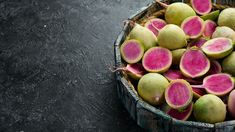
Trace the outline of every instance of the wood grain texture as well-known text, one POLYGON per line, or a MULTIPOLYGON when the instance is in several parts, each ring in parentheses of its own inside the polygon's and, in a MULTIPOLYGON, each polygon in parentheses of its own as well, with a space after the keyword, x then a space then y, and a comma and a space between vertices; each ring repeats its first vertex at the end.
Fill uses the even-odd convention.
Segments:
POLYGON ((0 2, 0 132, 17 132, 22 131, 26 132, 39 131, 63 131, 67 132, 76 131, 118 131, 142 131, 131 118, 122 105, 117 96, 114 74, 110 72, 108 68, 114 64, 113 51, 113 42, 123 26, 123 21, 142 7, 146 5, 152 0, 115 0, 111 1, 103 0, 6 0, 0 2))

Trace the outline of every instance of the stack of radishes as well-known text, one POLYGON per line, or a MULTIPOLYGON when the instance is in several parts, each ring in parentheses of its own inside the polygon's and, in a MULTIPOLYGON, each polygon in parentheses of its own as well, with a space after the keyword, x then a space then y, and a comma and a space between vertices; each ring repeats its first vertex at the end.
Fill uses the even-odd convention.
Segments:
POLYGON ((128 65, 124 68, 120 68, 124 71, 133 79, 138 80, 137 91, 140 97, 151 105, 156 106, 171 116, 177 119, 182 120, 194 119, 201 122, 214 123, 221 122, 227 119, 235 119, 235 94, 234 85, 235 67, 235 52, 233 50, 235 39, 235 8, 228 8, 221 11, 212 9, 212 4, 210 0, 191 0, 190 6, 184 3, 174 3, 167 5, 158 1, 157 2, 165 8, 165 14, 163 18, 152 18, 143 24, 132 23, 133 28, 129 34, 126 41, 121 45, 120 50, 122 58, 128 65))

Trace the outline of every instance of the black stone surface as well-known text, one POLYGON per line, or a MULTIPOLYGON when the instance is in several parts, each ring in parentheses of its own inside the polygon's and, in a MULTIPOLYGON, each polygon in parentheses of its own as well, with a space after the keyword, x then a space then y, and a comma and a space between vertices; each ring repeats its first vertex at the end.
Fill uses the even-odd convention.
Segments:
POLYGON ((113 43, 121 29, 123 24, 122 21, 138 10, 143 6, 147 5, 152 0, 5 0, 0 2, 0 132, 26 132, 53 131, 58 132, 62 131, 66 132, 75 131, 117 132, 132 131, 130 132, 142 131, 130 117, 118 99, 115 84, 114 74, 107 69, 114 64, 113 56, 113 43))

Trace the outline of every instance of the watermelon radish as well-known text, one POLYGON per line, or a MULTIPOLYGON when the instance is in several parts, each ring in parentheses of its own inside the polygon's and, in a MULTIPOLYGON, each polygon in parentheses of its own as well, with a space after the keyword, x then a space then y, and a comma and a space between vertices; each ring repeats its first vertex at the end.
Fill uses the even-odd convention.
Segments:
POLYGON ((197 99, 206 94, 206 93, 205 89, 201 89, 192 87, 193 94, 194 98, 196 98, 197 99))
POLYGON ((194 39, 192 38, 197 38, 202 35, 204 28, 204 22, 200 17, 196 16, 192 16, 187 18, 182 22, 181 27, 185 33, 188 37, 194 39))
POLYGON ((133 64, 131 63, 135 63, 139 61, 140 61, 144 53, 144 48, 141 42, 140 42, 136 40, 128 40, 126 41, 121 45, 120 50, 122 58, 128 63, 133 64))
POLYGON ((138 93, 141 98, 145 101, 152 105, 158 105, 162 103, 163 103, 164 99, 164 92, 166 88, 169 84, 168 80, 163 76, 161 74, 155 73, 149 73, 147 74, 146 74, 139 80, 137 88, 138 93))
POLYGON ((181 72, 182 71, 176 70, 168 69, 170 70, 168 70, 163 74, 165 78, 166 77, 169 81, 171 81, 179 79, 183 79, 190 83, 195 84, 200 84, 200 81, 197 81, 190 78, 185 77, 181 72))
POLYGON ((166 88, 165 93, 165 98, 167 103, 171 108, 176 109, 184 109, 191 103, 193 95, 192 90, 192 88, 188 82, 182 79, 178 79, 170 82, 169 86, 166 88))
POLYGON ((208 14, 211 10, 212 8, 212 4, 211 0, 191 0, 191 4, 193 8, 197 14, 202 15, 208 14))
POLYGON ((192 87, 197 88, 204 88, 207 92, 208 93, 213 94, 218 96, 222 96, 230 92, 234 87, 234 82, 232 78, 229 74, 221 73, 217 74, 215 74, 208 76, 207 77, 203 79, 203 84, 201 85, 192 85, 192 87))
POLYGON ((157 39, 155 35, 147 28, 140 25, 131 21, 130 23, 133 28, 129 34, 129 39, 133 39, 137 40, 142 43, 144 47, 144 51, 148 50, 148 49, 157 45, 157 39), (147 40, 149 41, 146 41, 147 40))
POLYGON ((234 119, 235 117, 235 90, 231 90, 233 91, 229 94, 228 101, 228 110, 230 114, 234 119))
POLYGON ((180 69, 181 71, 186 77, 195 78, 205 75, 209 70, 210 68, 210 63, 209 59, 205 56, 203 52, 198 49, 198 48, 193 47, 189 49, 184 53, 184 54, 181 59, 180 65, 180 69))
POLYGON ((206 75, 210 75, 214 74, 221 73, 222 69, 222 68, 219 62, 215 60, 211 60, 210 63, 210 68, 206 75))
POLYGON ((165 8, 166 8, 165 17, 166 22, 170 24, 181 25, 182 21, 188 17, 192 16, 196 16, 196 14, 194 10, 188 5, 184 3, 180 2, 176 2, 169 5, 168 5, 164 3, 160 2, 160 0, 156 0, 156 2, 165 8))
POLYGON ((195 46, 199 48, 201 48, 202 45, 206 42, 208 41, 204 38, 200 38, 198 39, 197 39, 193 41, 189 44, 189 47, 191 47, 195 46))
POLYGON ((149 29, 151 31, 157 36, 158 36, 158 34, 159 30, 163 28, 166 24, 167 23, 163 20, 159 18, 153 18, 155 19, 150 19, 149 21, 145 23, 145 27, 149 29))
POLYGON ((217 25, 214 21, 210 20, 206 20, 204 24, 204 29, 203 36, 209 38, 211 38, 213 33, 214 33, 215 29, 216 29, 217 25))
POLYGON ((160 47, 153 47, 146 51, 143 57, 142 62, 143 66, 145 69, 146 70, 150 72, 155 72, 162 73, 168 70, 172 63, 172 54, 168 49, 160 47))
POLYGON ((183 49, 178 49, 170 51, 172 52, 172 53, 173 61, 172 59, 172 64, 175 65, 179 65, 180 61, 181 58, 186 50, 187 49, 181 48, 183 49))
POLYGON ((171 108, 169 105, 165 104, 167 106, 163 106, 165 107, 163 110, 165 113, 178 120, 181 120, 186 121, 190 116, 192 112, 193 108, 193 103, 191 103, 187 106, 188 107, 182 110, 179 110, 171 108))
POLYGON ((233 48, 233 44, 231 39, 226 38, 222 37, 218 37, 220 38, 215 38, 208 41, 201 47, 203 51, 207 56, 211 58, 218 59, 222 58, 228 55, 232 52, 233 48))
POLYGON ((111 70, 113 71, 111 72, 122 71, 126 73, 133 79, 137 80, 141 78, 146 72, 146 71, 143 67, 141 63, 136 63, 132 64, 127 64, 126 67, 124 67, 116 68, 115 70, 111 70))

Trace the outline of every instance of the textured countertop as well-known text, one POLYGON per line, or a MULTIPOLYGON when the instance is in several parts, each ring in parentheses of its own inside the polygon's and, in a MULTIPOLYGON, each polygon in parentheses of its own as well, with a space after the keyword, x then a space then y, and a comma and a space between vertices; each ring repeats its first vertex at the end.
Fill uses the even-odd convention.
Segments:
POLYGON ((6 0, 0 2, 0 132, 21 132, 54 131, 58 132, 63 131, 69 132, 74 131, 127 132, 142 131, 130 117, 118 99, 115 84, 114 74, 107 69, 114 64, 113 43, 121 29, 123 25, 122 21, 141 8, 151 2, 151 0, 50 0, 6 0))

